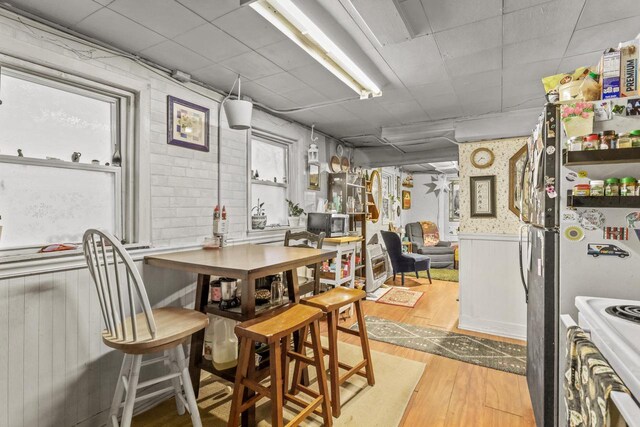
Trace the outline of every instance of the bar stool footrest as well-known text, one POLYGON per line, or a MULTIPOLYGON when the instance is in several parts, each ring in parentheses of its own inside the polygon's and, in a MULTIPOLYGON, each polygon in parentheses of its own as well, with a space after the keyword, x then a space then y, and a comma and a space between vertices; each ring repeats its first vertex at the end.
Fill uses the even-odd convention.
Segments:
POLYGON ((341 385, 345 382, 352 376, 356 374, 367 364, 367 360, 363 360, 357 364, 349 369, 344 375, 340 376, 339 380, 338 380, 340 385, 341 385))

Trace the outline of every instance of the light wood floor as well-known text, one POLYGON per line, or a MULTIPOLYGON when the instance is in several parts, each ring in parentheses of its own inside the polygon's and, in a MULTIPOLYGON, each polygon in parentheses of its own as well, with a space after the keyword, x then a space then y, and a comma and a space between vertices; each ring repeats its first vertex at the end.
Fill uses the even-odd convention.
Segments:
MULTIPOLYGON (((376 341, 370 341, 372 350, 384 352, 405 358, 424 362, 427 366, 405 411, 401 426, 450 427, 464 426, 483 427, 535 427, 531 405, 525 377, 461 362, 415 350, 376 341)), ((413 309, 365 301, 365 314, 421 326, 441 328, 447 330, 495 339, 502 339, 489 335, 459 330, 457 326, 458 320, 458 283, 435 281, 430 286, 427 280, 406 277, 405 285, 425 293, 413 309)), ((346 342, 358 345, 358 338, 341 334, 340 338, 346 342)), ((350 325, 355 322, 355 316, 344 320, 343 324, 350 325)), ((523 344, 523 342, 511 339, 501 340, 523 344)), ((397 374, 402 375, 401 365, 397 374)))
MULTIPOLYGON (((427 367, 407 407, 401 425, 407 427, 421 426, 438 427, 468 426, 481 427, 536 427, 525 377, 461 362, 435 355, 376 341, 370 341, 372 350, 379 351, 426 363, 427 367)), ((421 326, 442 328, 446 330, 521 344, 526 344, 521 341, 458 329, 458 283, 435 281, 430 286, 427 280, 406 277, 405 285, 425 293, 413 309, 365 301, 365 314, 421 326)), ((357 344, 357 337, 340 337, 346 342, 357 344)), ((350 319, 345 322, 350 324, 355 321, 350 319)))

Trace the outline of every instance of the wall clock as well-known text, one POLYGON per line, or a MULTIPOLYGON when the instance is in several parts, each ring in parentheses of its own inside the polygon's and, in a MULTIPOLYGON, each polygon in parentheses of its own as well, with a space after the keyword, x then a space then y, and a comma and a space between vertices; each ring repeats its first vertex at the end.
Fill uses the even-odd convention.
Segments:
POLYGON ((482 169, 490 167, 493 163, 495 159, 495 155, 491 150, 487 148, 482 147, 475 150, 471 153, 471 157, 470 159, 472 164, 475 168, 482 169))

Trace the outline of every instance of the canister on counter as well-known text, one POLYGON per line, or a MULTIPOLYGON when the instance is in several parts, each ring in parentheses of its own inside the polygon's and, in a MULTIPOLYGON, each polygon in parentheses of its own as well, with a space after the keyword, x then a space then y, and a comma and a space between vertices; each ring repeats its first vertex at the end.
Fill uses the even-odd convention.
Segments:
POLYGON ((605 196, 619 196, 619 188, 620 182, 618 178, 609 178, 605 180, 605 196))
POLYGON ((590 183, 590 196, 594 197, 598 197, 606 195, 605 194, 605 184, 604 180, 591 180, 590 183))
POLYGON ((604 130, 601 134, 599 149, 615 149, 617 141, 617 133, 613 130, 604 130))
POLYGON ((598 134, 591 134, 584 137, 583 144, 583 150, 587 151, 590 150, 597 150, 599 147, 600 143, 600 139, 598 134))
POLYGON ((576 185, 575 185, 572 192, 573 196, 584 197, 590 196, 590 190, 591 188, 589 184, 578 184, 576 185))
POLYGON ((637 180, 632 177, 625 177, 621 179, 620 192, 620 196, 635 196, 636 192, 637 184, 637 180))

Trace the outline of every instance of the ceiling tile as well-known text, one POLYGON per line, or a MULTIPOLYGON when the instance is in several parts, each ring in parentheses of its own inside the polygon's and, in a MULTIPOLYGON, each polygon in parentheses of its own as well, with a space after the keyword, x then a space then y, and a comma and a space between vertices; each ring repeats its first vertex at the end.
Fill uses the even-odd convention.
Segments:
POLYGON ((496 91, 500 92, 500 88, 502 83, 502 73, 494 71, 486 71, 452 78, 452 87, 461 100, 464 98, 465 94, 477 91, 481 89, 496 91))
POLYGON ((107 6, 111 9, 157 32, 169 38, 179 35, 205 23, 206 21, 188 9, 173 0, 117 0, 107 6))
POLYGON ((567 73, 572 71, 579 67, 588 66, 593 66, 598 65, 602 53, 601 49, 597 51, 573 56, 568 56, 563 58, 560 63, 558 69, 558 73, 567 73))
POLYGON ((405 86, 414 86, 434 82, 446 77, 446 71, 437 45, 433 36, 422 36, 409 41, 394 45, 381 48, 380 52, 388 64, 405 86))
POLYGON ((321 93, 331 99, 337 99, 356 98, 358 95, 349 87, 318 63, 312 64, 291 70, 289 72, 308 85, 321 93))
POLYGON ((189 49, 194 51, 207 58, 215 62, 219 62, 237 55, 250 51, 248 47, 227 34, 223 31, 209 23, 206 23, 174 38, 174 41, 189 49))
POLYGON ((307 106, 316 104, 321 103, 327 101, 327 97, 322 94, 321 93, 305 84, 305 88, 299 88, 295 90, 279 93, 283 96, 297 104, 299 106, 307 106))
POLYGON ((571 37, 571 31, 559 33, 506 45, 503 47, 504 63, 504 67, 507 68, 518 65, 523 65, 544 60, 562 58, 566 50, 571 37))
POLYGON ((607 48, 612 47, 617 47, 619 42, 630 40, 637 36, 640 26, 640 16, 635 16, 626 19, 615 21, 586 28, 575 31, 571 39, 567 52, 567 56, 572 56, 590 52, 597 50, 603 51, 607 48))
POLYGON ((211 65, 211 61, 197 54, 170 40, 168 40, 139 52, 141 56, 152 60, 170 69, 176 69, 187 72, 191 72, 205 67, 211 65))
POLYGON ((548 2, 550 0, 504 0, 504 14, 509 13, 518 10, 535 6, 544 3, 548 2))
POLYGON ((498 47, 490 49, 479 51, 471 54, 446 60, 445 63, 449 76, 453 77, 494 70, 499 73, 503 63, 502 56, 502 48, 498 47))
POLYGON ((284 39, 272 44, 256 49, 256 51, 267 58, 271 61, 285 70, 289 70, 316 63, 316 61, 305 51, 290 40, 288 39, 284 39))
POLYGON ((137 53, 147 48, 155 45, 166 39, 164 37, 133 21, 107 8, 102 8, 79 23, 74 27, 77 31, 99 40, 102 40, 122 49, 133 53, 137 53))
POLYGON ((504 25, 504 43, 507 44, 517 43, 526 40, 543 37, 557 33, 565 33, 572 30, 575 26, 579 17, 585 0, 558 0, 548 2, 538 6, 519 10, 512 13, 505 14, 503 19, 504 25))
POLYGON ((410 87, 408 88, 412 96, 416 100, 422 105, 437 102, 438 98, 455 97, 455 92, 450 80, 447 79, 440 82, 410 87))
POLYGON ((420 102, 422 107, 432 120, 437 120, 441 119, 458 117, 463 115, 461 106, 456 96, 450 97, 442 97, 435 100, 437 102, 420 102))
POLYGON ((501 108, 502 98, 501 88, 499 87, 480 87, 459 96, 464 114, 468 116, 479 114, 484 114, 496 112, 500 112, 501 108))
POLYGON ((243 43, 255 49, 283 40, 286 37, 272 25, 249 6, 243 6, 213 21, 213 24, 223 30, 243 43))
POLYGON ((211 21, 232 11, 239 7, 239 0, 214 0, 216 1, 208 0, 175 0, 183 5, 206 20, 211 21))
POLYGON ((90 0, 63 0, 53 1, 31 0, 11 0, 10 3, 21 9, 65 26, 69 27, 77 23, 102 7, 102 5, 90 0))
POLYGON ((422 2, 433 31, 438 32, 483 20, 492 17, 501 16, 502 12, 502 0, 484 0, 480 1, 474 0, 422 0, 422 2))
POLYGON ((374 98, 373 101, 380 104, 389 104, 394 103, 403 102, 407 100, 412 99, 411 95, 409 91, 406 87, 402 86, 399 87, 395 86, 389 85, 382 88, 382 96, 374 98))
POLYGON ((577 29, 580 29, 608 22, 624 19, 635 16, 640 15, 640 6, 637 0, 617 0, 614 2, 610 2, 599 0, 586 0, 586 4, 578 22, 577 29))
POLYGON ((254 80, 266 76, 282 72, 282 69, 254 51, 250 51, 241 55, 236 56, 221 62, 220 65, 222 65, 250 80, 254 80))
POLYGON ((254 82, 276 93, 290 92, 299 89, 307 87, 306 84, 289 73, 285 72, 281 72, 270 76, 255 79, 254 82))
POLYGON ((501 46, 502 42, 502 17, 494 17, 482 21, 476 22, 452 29, 437 33, 434 35, 443 58, 448 59, 468 55, 478 51, 501 46))
MULTIPOLYGON (((271 108, 282 109, 295 108, 296 106, 293 102, 254 82, 247 82, 242 84, 242 94, 246 94, 254 100, 271 108)), ((235 94, 237 92, 237 88, 234 91, 235 94)))
POLYGON ((392 115, 402 124, 407 124, 426 121, 430 120, 430 118, 424 111, 418 102, 413 100, 403 102, 383 105, 386 110, 392 115))
POLYGON ((194 78, 209 84, 219 90, 227 92, 231 89, 237 77, 237 73, 217 64, 213 64, 192 72, 194 78))

